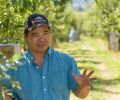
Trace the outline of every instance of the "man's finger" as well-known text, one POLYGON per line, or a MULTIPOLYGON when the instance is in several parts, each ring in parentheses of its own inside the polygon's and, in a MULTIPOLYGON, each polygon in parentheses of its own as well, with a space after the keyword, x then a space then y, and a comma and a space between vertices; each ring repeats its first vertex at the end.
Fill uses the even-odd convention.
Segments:
POLYGON ((97 79, 95 76, 94 78, 90 78, 90 81, 93 81, 97 79))
POLYGON ((83 76, 86 75, 87 71, 87 68, 86 68, 83 73, 83 76))
POLYGON ((90 77, 94 72, 95 71, 92 71, 86 76, 90 77))

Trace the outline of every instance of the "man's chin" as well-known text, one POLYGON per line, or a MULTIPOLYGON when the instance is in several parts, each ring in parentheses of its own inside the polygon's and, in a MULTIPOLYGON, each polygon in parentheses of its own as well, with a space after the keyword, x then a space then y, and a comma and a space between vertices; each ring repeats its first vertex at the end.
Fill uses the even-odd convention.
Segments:
POLYGON ((41 48, 36 51, 43 53, 41 52, 46 52, 48 48, 49 47, 45 48, 41 48))

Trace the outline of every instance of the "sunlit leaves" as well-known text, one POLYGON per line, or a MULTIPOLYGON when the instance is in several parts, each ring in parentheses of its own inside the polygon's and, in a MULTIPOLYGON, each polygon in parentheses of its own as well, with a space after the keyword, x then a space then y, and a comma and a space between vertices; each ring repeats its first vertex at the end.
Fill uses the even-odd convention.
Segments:
MULTIPOLYGON (((63 28, 62 29, 58 29, 62 26, 65 26, 65 28, 68 24, 68 27, 70 22, 65 19, 69 19, 69 16, 66 16, 65 12, 64 11, 66 7, 67 3, 71 2, 71 0, 6 0, 1 0, 0 3, 0 29, 1 27, 0 34, 0 42, 3 43, 18 43, 18 42, 22 43, 22 46, 24 46, 23 41, 23 24, 27 16, 32 13, 41 13, 45 15, 45 16, 49 18, 50 22, 51 23, 53 27, 52 26, 53 31, 52 29, 53 34, 55 32, 56 34, 65 33, 67 34, 68 30, 63 28)), ((58 37, 62 35, 55 36, 59 39, 61 39, 62 38, 58 37)))
POLYGON ((88 33, 92 34, 92 36, 103 36, 105 37, 107 33, 112 32, 119 31, 120 33, 120 12, 119 14, 120 8, 120 1, 118 0, 95 0, 96 3, 94 5, 92 9, 88 11, 86 18, 87 18, 85 22, 86 23, 85 26, 86 26, 85 29, 86 29, 88 33))
MULTIPOLYGON (((16 60, 21 58, 21 56, 14 57, 14 59, 10 58, 12 59, 7 59, 0 51, 0 89, 1 93, 0 91, 0 97, 2 98, 5 96, 3 94, 8 91, 11 91, 11 89, 20 90, 21 88, 19 82, 18 82, 13 78, 9 75, 7 73, 8 69, 11 69, 16 70, 16 67, 14 62, 13 64, 13 60, 16 60)), ((18 63, 19 65, 19 62, 18 63)))
POLYGON ((104 0, 95 0, 96 4, 100 7, 104 5, 103 4, 104 0))

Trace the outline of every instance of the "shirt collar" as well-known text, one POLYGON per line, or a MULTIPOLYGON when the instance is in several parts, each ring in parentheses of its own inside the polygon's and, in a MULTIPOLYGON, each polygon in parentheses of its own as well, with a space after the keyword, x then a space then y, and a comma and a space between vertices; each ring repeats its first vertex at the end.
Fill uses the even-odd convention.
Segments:
POLYGON ((47 51, 47 53, 50 57, 52 53, 52 48, 49 47, 47 51))
MULTIPOLYGON (((29 57, 32 61, 34 58, 34 57, 31 51, 28 49, 27 53, 28 59, 29 57)), ((52 53, 52 48, 49 47, 46 53, 49 57, 52 53)))

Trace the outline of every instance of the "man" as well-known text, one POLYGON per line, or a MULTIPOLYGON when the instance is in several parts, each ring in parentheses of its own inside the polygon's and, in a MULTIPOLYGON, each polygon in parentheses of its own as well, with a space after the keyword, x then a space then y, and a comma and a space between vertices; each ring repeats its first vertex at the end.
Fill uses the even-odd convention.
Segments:
POLYGON ((23 57, 17 61, 16 60, 16 65, 17 69, 15 70, 11 69, 7 72, 20 83, 21 87, 22 96, 20 98, 19 92, 17 95, 17 92, 13 91, 13 94, 15 94, 15 97, 24 100, 69 100, 70 92, 71 89, 75 95, 80 98, 84 98, 88 95, 91 82, 95 78, 90 78, 90 77, 93 73, 93 71, 87 74, 87 69, 83 72, 82 76, 77 68, 77 66, 75 60, 67 54, 56 51, 53 49, 49 47, 49 46, 51 39, 51 35, 50 26, 48 21, 46 17, 41 14, 33 14, 28 17, 28 18, 25 23, 24 28, 24 38, 26 43, 28 47, 28 52, 27 50, 24 54, 23 52, 23 57))

